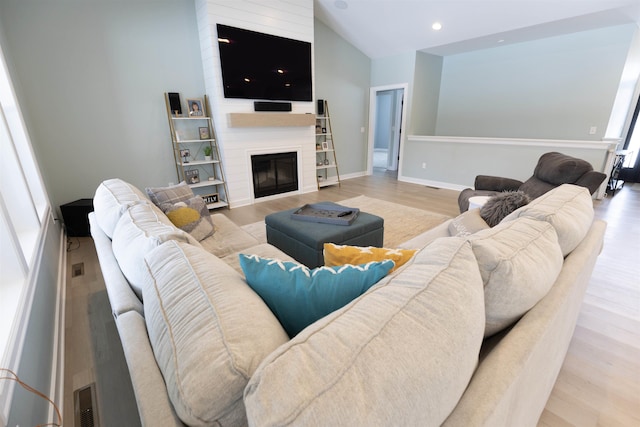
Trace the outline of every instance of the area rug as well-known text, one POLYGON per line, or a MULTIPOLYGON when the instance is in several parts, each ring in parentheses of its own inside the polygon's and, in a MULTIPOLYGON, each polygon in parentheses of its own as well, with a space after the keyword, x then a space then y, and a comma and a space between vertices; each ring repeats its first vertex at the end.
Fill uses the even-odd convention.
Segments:
MULTIPOLYGON (((364 212, 370 213, 384 218, 384 247, 396 247, 400 244, 434 227, 450 218, 444 215, 398 204, 365 196, 359 196, 338 202, 342 206, 357 208, 364 212)), ((261 242, 266 242, 266 233, 264 221, 254 223, 241 227, 261 242)))

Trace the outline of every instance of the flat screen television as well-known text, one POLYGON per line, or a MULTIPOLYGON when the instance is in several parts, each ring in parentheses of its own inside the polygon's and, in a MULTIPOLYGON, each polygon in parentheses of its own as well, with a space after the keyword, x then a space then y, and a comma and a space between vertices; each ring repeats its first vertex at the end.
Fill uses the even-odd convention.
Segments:
POLYGON ((225 98, 238 98, 262 100, 312 101, 311 43, 266 34, 219 24, 217 24, 219 50, 221 62, 224 93, 225 98))

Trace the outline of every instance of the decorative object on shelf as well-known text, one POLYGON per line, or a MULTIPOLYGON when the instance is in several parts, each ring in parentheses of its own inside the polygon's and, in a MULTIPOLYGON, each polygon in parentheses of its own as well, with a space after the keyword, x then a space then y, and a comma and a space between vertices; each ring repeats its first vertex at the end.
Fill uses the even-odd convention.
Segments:
POLYGON ((186 98, 187 110, 182 104, 181 109, 189 114, 175 115, 181 95, 175 96, 165 92, 165 102, 171 137, 178 181, 184 181, 197 196, 202 198, 215 195, 215 199, 211 196, 206 203, 207 209, 214 209, 228 206, 228 191, 212 118, 210 116, 209 100, 206 95, 202 98, 186 98))
POLYGON ((315 119, 316 121, 316 159, 317 183, 318 188, 324 187, 337 184, 340 185, 340 180, 337 163, 335 145, 333 144, 331 122, 327 100, 318 100, 318 114, 315 119))
POLYGON ((202 104, 202 100, 200 99, 187 99, 187 104, 189 113, 189 117, 200 117, 204 116, 204 114, 202 104))
POLYGON ((181 149, 180 152, 180 157, 182 158, 182 162, 185 163, 189 163, 190 151, 189 149, 181 149))
POLYGON ((167 94, 168 96, 170 106, 170 110, 173 116, 181 116, 182 114, 182 108, 179 93, 171 92, 167 94))
POLYGON ((200 182, 199 173, 198 169, 191 169, 185 171, 185 179, 188 184, 195 184, 200 182))
POLYGON ((210 139, 209 128, 207 127, 200 127, 198 128, 200 137, 201 140, 205 140, 210 139))
POLYGON ((212 155, 212 150, 211 146, 207 145, 205 145, 203 149, 203 153, 205 157, 205 161, 210 161, 212 160, 211 153, 212 155))
POLYGON ((201 196, 205 203, 205 204, 209 205, 208 204, 218 203, 219 199, 219 197, 218 193, 213 193, 215 194, 211 194, 203 195, 201 196))

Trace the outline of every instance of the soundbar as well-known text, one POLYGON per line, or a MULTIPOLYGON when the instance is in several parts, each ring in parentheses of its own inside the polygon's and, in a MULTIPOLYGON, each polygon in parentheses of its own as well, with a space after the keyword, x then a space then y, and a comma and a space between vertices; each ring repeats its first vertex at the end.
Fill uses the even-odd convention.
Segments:
POLYGON ((288 112, 292 111, 292 104, 289 102, 274 102, 258 101, 254 101, 254 111, 281 111, 288 112))

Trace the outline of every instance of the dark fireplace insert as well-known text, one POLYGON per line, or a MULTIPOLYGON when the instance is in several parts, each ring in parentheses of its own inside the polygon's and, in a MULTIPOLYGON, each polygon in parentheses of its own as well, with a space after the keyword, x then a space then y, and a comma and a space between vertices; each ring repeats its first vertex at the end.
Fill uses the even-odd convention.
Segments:
POLYGON ((254 197, 257 198, 299 190, 298 189, 297 152, 287 152, 285 153, 280 153, 256 155, 251 155, 251 163, 253 179, 254 197))

